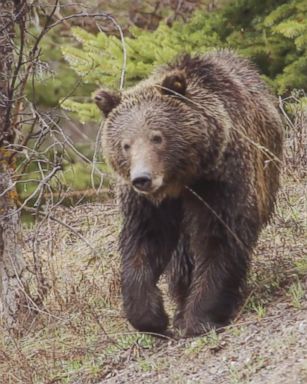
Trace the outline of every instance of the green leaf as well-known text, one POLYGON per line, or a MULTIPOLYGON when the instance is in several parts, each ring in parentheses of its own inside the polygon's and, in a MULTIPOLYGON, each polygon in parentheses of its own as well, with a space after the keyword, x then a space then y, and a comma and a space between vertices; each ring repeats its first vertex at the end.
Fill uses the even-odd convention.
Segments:
POLYGON ((273 28, 273 30, 284 35, 285 37, 292 38, 299 36, 302 33, 307 30, 307 26, 306 22, 300 22, 292 20, 288 20, 279 24, 273 28))

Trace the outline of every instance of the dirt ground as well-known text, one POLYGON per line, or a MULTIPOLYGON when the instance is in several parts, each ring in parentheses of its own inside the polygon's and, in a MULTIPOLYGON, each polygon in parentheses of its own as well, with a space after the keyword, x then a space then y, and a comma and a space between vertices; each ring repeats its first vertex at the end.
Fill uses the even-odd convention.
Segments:
POLYGON ((212 332, 202 337, 184 340, 161 340, 154 349, 143 352, 142 356, 136 359, 129 355, 122 366, 111 372, 101 383, 111 384, 130 383, 163 383, 242 384, 246 383, 261 384, 300 384, 307 383, 307 280, 306 259, 307 249, 306 226, 306 183, 294 183, 284 182, 274 220, 263 233, 255 253, 254 261, 250 276, 250 293, 241 312, 234 323, 220 333, 212 332))
MULTIPOLYGON (((294 309, 285 297, 281 298, 268 308, 265 318, 260 319, 255 315, 245 315, 240 321, 219 335, 210 335, 192 340, 182 341, 164 341, 156 350, 145 355, 141 361, 127 363, 124 368, 111 373, 115 376, 100 382, 105 384, 134 383, 201 383, 208 384, 217 382, 223 384, 233 383, 277 384, 303 384, 307 382, 307 303, 306 296, 302 302, 302 308, 294 309)), ((304 286, 305 292, 307 287, 305 282, 304 286)))
MULTIPOLYGON (((89 204, 73 208, 61 208, 53 214, 57 221, 46 219, 40 225, 25 229, 24 248, 31 270, 35 271, 33 254, 40 255, 42 273, 47 290, 42 307, 36 307, 37 315, 27 323, 22 337, 13 337, 0 323, 0 384, 84 384, 154 383, 285 384, 302 384, 307 382, 307 293, 306 183, 304 178, 286 176, 283 180, 274 217, 270 225, 263 231, 254 256, 248 284, 248 295, 242 309, 233 323, 218 334, 213 331, 201 337, 184 339, 177 335, 163 339, 136 332, 127 322, 122 311, 119 272, 119 258, 116 245, 120 224, 119 212, 113 202, 106 204, 89 204)), ((172 315, 172 307, 165 290, 168 312, 172 315)), ((38 276, 34 274, 33 281, 35 287, 38 276)))

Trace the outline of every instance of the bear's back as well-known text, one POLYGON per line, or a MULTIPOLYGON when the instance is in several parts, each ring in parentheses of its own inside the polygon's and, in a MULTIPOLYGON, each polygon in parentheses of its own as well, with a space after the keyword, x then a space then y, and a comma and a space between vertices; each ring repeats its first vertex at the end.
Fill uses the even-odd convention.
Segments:
POLYGON ((232 98, 239 98, 241 94, 244 100, 247 92, 252 97, 261 94, 262 98, 265 97, 272 101, 272 97, 268 91, 266 86, 260 77, 256 69, 250 61, 237 55, 233 52, 229 50, 224 49, 214 51, 201 56, 192 57, 188 55, 183 56, 176 62, 168 67, 168 70, 181 70, 185 72, 189 81, 196 82, 210 92, 217 94, 223 99, 223 96, 232 98))
MULTIPOLYGON (((221 102, 226 114, 230 117, 232 124, 231 132, 232 139, 230 143, 228 152, 232 152, 234 158, 242 157, 242 162, 250 168, 249 175, 257 204, 258 213, 264 224, 270 217, 279 183, 279 173, 281 165, 283 133, 283 126, 276 99, 270 92, 253 65, 247 60, 228 50, 221 50, 211 52, 203 56, 195 57, 185 56, 169 69, 184 71, 187 76, 187 82, 190 86, 190 96, 197 95, 197 100, 204 99, 203 106, 204 113, 208 113, 210 107, 211 113, 215 114, 214 106, 217 101, 221 102)), ((232 180, 236 180, 235 169, 232 180)))

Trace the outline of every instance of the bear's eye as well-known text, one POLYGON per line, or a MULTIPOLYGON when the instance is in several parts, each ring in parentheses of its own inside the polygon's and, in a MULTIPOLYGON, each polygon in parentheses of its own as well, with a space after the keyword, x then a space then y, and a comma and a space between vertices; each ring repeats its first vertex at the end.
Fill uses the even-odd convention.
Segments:
POLYGON ((123 144, 123 147, 124 151, 127 151, 125 152, 129 151, 130 147, 131 146, 127 143, 123 144))
POLYGON ((152 142, 156 144, 161 144, 162 142, 162 136, 159 134, 154 134, 151 139, 152 142))

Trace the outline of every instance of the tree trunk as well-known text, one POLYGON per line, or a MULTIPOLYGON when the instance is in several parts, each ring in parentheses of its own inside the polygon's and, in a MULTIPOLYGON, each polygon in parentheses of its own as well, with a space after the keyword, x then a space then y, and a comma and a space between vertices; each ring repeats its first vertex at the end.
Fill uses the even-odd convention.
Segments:
POLYGON ((24 319, 29 310, 29 298, 28 294, 29 274, 27 271, 26 264, 23 258, 21 246, 21 236, 20 215, 17 209, 17 197, 15 189, 13 185, 14 163, 12 160, 12 152, 7 149, 8 145, 13 143, 15 130, 12 122, 16 120, 14 116, 14 89, 13 82, 15 66, 14 57, 14 48, 13 41, 15 28, 15 24, 25 16, 26 8, 26 2, 22 0, 8 1, 4 0, 0 0, 0 122, 0 314, 8 329, 18 332, 21 332, 24 319))

